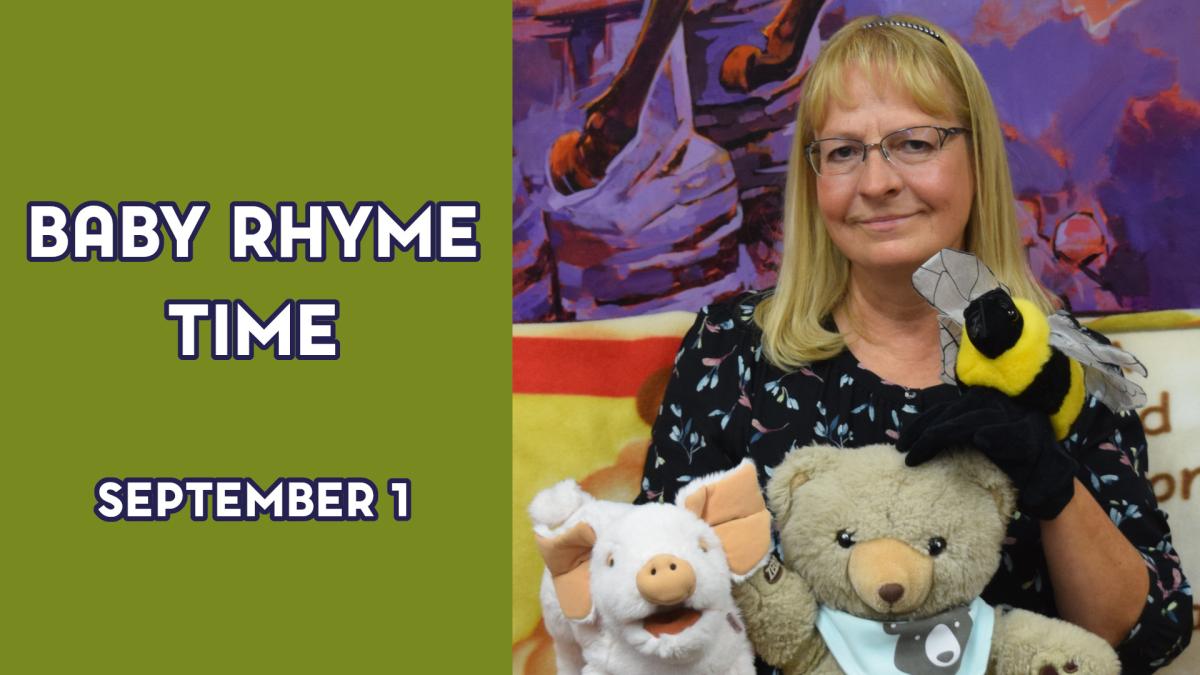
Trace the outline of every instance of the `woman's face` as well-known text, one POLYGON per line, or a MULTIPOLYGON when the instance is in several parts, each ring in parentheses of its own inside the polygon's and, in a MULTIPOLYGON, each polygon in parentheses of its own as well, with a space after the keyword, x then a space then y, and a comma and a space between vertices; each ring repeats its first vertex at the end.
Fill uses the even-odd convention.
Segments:
MULTIPOLYGON (((973 174, 967 135, 949 136, 939 154, 919 165, 903 165, 886 161, 877 148, 868 150, 866 161, 847 174, 816 177, 817 200, 829 237, 854 267, 877 270, 900 269, 910 272, 943 247, 962 248, 974 193, 973 174)), ((851 138, 871 145, 895 130, 916 126, 965 127, 960 120, 932 116, 922 111, 903 88, 864 76, 855 68, 847 73, 848 101, 844 104, 832 98, 823 127, 817 130, 816 138, 851 138)))

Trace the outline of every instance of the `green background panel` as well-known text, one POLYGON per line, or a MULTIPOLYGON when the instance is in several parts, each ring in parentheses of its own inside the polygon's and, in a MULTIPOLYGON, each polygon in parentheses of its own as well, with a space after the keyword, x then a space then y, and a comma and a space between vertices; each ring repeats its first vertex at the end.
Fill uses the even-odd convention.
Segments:
POLYGON ((8 8, 0 32, 4 143, 0 146, 4 381, 1 510, 3 520, 1 672, 227 672, 500 672, 509 667, 510 315, 511 8, 507 3, 399 3, 371 5, 211 3, 187 8, 171 3, 58 5, 33 3, 8 8), (326 263, 234 263, 229 260, 228 202, 381 200, 407 218, 426 200, 479 200, 481 263, 418 263, 402 252, 390 263, 337 261, 333 233, 328 234, 326 263), (278 476, 363 476, 381 487, 378 523, 197 523, 181 517, 166 523, 104 523, 92 514, 94 484, 106 476, 250 476, 265 486, 278 476), (213 206, 196 239, 193 263, 172 263, 168 251, 151 263, 32 263, 25 260, 25 206, 29 200, 56 200, 72 208, 84 200, 209 201, 213 206), (209 360, 205 335, 199 361, 176 360, 176 326, 161 314, 167 299, 242 299, 263 317, 288 298, 338 299, 342 358, 332 362, 276 361, 266 352, 247 362, 209 360), (386 479, 411 478, 413 519, 393 522, 386 479))

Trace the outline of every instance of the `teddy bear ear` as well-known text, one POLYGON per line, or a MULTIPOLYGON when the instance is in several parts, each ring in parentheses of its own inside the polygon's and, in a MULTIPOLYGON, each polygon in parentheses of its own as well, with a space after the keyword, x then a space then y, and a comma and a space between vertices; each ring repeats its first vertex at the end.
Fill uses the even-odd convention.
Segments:
POLYGON ((793 492, 809 481, 815 474, 829 452, 828 447, 815 445, 792 450, 787 454, 782 462, 773 469, 772 476, 767 485, 767 493, 771 510, 781 522, 786 520, 790 512, 793 492))
POLYGON ((955 457, 959 458, 960 471, 971 480, 982 487, 991 494, 1003 524, 1006 528, 1016 508, 1017 493, 1010 480, 1005 473, 983 455, 976 451, 955 453, 955 457))
POLYGON ((739 581, 753 574, 768 558, 771 546, 770 517, 759 486, 755 464, 747 459, 732 470, 693 482, 678 494, 676 504, 693 513, 711 527, 721 541, 734 580, 739 581))
POLYGON ((596 533, 588 524, 581 522, 563 534, 553 537, 536 536, 537 544, 551 577, 559 604, 565 616, 571 619, 583 619, 591 613, 590 578, 590 560, 596 540, 596 533))

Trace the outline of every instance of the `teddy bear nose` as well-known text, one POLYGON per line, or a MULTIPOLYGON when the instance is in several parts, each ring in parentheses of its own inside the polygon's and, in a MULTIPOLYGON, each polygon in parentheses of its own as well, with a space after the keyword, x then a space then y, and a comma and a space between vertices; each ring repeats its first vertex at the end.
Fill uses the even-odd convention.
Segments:
POLYGON ((878 590, 878 594, 883 600, 889 604, 894 604, 902 598, 905 590, 902 585, 895 583, 889 583, 881 586, 878 590))
POLYGON ((685 561, 672 555, 662 554, 652 557, 639 571, 636 578, 636 584, 639 591, 646 600, 657 605, 671 605, 679 603, 691 596, 695 589, 696 581, 695 573, 691 565, 685 561))

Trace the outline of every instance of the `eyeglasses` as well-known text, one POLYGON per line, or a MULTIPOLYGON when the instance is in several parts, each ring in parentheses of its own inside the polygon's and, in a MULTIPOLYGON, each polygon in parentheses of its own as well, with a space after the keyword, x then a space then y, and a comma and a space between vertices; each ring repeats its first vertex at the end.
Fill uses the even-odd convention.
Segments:
POLYGON ((814 172, 821 176, 850 174, 866 161, 867 154, 871 148, 878 147, 884 158, 894 165, 905 166, 921 164, 936 157, 946 142, 955 135, 969 133, 970 129, 955 127, 918 126, 895 131, 883 137, 878 143, 866 144, 859 140, 840 138, 817 139, 804 148, 814 172))

